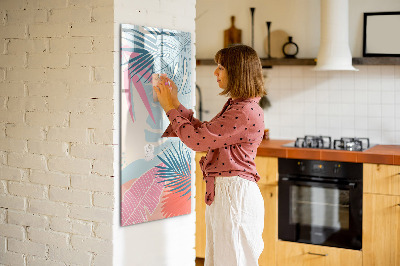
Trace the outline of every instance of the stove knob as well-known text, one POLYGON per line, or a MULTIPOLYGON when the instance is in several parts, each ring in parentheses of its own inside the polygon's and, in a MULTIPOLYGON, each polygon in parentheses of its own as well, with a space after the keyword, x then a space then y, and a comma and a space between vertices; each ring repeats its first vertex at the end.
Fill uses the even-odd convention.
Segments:
POLYGON ((338 174, 340 170, 341 165, 339 164, 337 165, 335 165, 334 169, 333 173, 334 171, 334 174, 338 174))
POLYGON ((300 171, 304 171, 305 169, 305 164, 304 166, 303 162, 299 161, 298 163, 299 169, 300 171))

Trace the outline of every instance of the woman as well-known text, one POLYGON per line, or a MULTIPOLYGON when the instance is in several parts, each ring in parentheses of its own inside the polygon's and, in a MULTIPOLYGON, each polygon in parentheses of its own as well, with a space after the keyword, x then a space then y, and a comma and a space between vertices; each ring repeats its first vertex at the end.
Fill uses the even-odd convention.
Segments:
POLYGON ((207 151, 207 155, 200 160, 200 164, 206 184, 206 252, 205 265, 230 266, 258 265, 258 259, 263 249, 262 233, 264 225, 264 205, 262 196, 256 182, 260 179, 254 161, 258 147, 263 138, 264 128, 264 120, 263 111, 258 104, 260 97, 266 94, 264 88, 261 64, 259 58, 253 49, 244 45, 237 45, 219 50, 215 56, 215 61, 218 65, 214 73, 222 91, 219 95, 225 95, 230 97, 221 111, 209 122, 202 122, 193 117, 193 111, 187 109, 178 102, 176 85, 168 78, 162 77, 157 87, 154 87, 161 105, 170 121, 170 125, 164 133, 162 137, 169 137, 178 136, 187 146, 195 151, 207 151))

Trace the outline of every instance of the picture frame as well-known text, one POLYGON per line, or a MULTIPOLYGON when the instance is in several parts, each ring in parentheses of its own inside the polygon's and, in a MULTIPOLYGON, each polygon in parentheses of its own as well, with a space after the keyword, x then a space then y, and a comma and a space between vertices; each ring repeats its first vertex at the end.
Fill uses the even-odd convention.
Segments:
POLYGON ((400 57, 400 33, 398 29, 400 28, 400 10, 395 12, 372 12, 364 13, 363 40, 363 57, 400 57))
POLYGON ((171 128, 170 122, 159 102, 154 96, 153 77, 164 74, 172 80, 177 87, 177 93, 180 103, 189 109, 193 109, 192 94, 192 38, 190 32, 130 24, 121 24, 120 51, 121 60, 120 65, 121 72, 120 111, 120 226, 127 226, 174 217, 191 213, 192 194, 191 190, 192 178, 192 164, 194 153, 179 139, 171 128))

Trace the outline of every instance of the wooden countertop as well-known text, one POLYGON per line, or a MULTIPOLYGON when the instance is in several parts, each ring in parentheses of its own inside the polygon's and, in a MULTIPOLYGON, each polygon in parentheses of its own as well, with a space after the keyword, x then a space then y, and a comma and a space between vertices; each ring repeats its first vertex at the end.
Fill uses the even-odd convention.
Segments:
POLYGON ((369 149, 362 152, 352 151, 330 150, 306 148, 300 148, 282 147, 282 145, 295 141, 293 140, 263 140, 257 151, 257 156, 263 156, 283 158, 318 160, 365 163, 385 164, 394 165, 400 165, 400 145, 376 145, 369 149))

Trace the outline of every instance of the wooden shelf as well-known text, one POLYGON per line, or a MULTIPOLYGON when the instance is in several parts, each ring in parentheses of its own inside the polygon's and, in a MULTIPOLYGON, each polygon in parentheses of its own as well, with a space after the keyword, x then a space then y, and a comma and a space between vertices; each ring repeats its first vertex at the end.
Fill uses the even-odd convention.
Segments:
POLYGON ((352 63, 353 61, 353 65, 400 65, 400 57, 362 57, 360 58, 353 58, 352 63))
POLYGON ((316 65, 316 62, 314 58, 270 58, 272 59, 264 58, 260 58, 262 66, 266 66, 283 65, 316 65))
MULTIPOLYGON (((270 59, 264 58, 260 58, 263 67, 270 67, 278 65, 316 65, 316 59, 312 58, 274 58, 270 59)), ((355 65, 400 65, 400 57, 363 57, 359 58, 353 58, 352 62, 354 66, 355 65)), ((213 59, 196 59, 196 65, 216 65, 213 59)))

